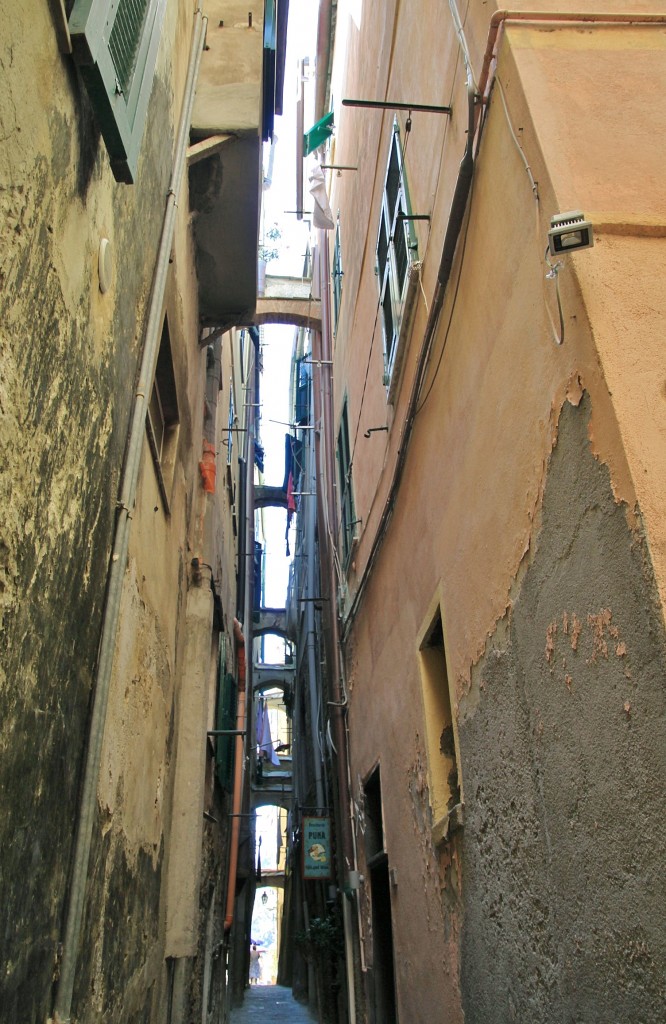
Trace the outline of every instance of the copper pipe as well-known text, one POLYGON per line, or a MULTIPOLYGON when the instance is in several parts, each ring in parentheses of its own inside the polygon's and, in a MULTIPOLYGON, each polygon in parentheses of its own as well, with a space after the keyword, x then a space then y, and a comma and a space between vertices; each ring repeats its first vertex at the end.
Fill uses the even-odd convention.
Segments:
POLYGON ((223 931, 228 934, 233 924, 240 830, 240 815, 242 795, 244 748, 246 695, 246 675, 245 642, 241 626, 238 620, 234 618, 233 631, 236 644, 238 697, 236 727, 239 732, 236 737, 235 750, 232 819, 226 911, 223 931))
POLYGON ((540 22, 549 23, 556 22, 563 23, 645 25, 666 25, 666 14, 634 14, 590 13, 541 12, 498 10, 491 16, 487 44, 478 85, 479 96, 483 98, 486 91, 490 68, 500 27, 506 21, 540 22))

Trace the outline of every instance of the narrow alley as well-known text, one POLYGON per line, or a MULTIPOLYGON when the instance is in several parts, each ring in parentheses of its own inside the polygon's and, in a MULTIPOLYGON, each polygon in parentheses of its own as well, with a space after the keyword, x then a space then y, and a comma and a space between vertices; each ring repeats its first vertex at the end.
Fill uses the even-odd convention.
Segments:
POLYGON ((289 0, 0 0, 0 1024, 666 1024, 666 0, 289 0))
POLYGON ((317 1018, 312 1016, 307 1008, 295 1000, 290 989, 278 985, 272 986, 259 985, 251 986, 246 990, 243 1006, 231 1011, 230 1024, 310 1024, 317 1018))

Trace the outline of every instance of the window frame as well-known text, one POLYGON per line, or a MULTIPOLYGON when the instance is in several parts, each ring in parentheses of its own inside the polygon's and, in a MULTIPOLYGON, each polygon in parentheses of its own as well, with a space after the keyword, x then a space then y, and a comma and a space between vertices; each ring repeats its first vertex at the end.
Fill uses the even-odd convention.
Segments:
POLYGON ((236 416, 234 404, 233 385, 232 379, 230 378, 228 415, 227 434, 227 440, 226 444, 227 450, 227 465, 230 466, 232 462, 234 443, 234 432, 236 428, 236 416))
POLYGON ((112 171, 117 181, 131 184, 135 182, 148 105, 151 93, 167 0, 146 0, 140 29, 136 35, 128 86, 125 90, 119 80, 121 74, 112 55, 113 36, 117 18, 128 12, 128 4, 141 4, 143 0, 75 0, 68 23, 74 61, 78 66, 89 94, 110 159, 112 171))
POLYGON ((310 425, 311 413, 311 389, 312 385, 311 356, 307 354, 295 360, 295 400, 294 421, 297 427, 310 425))
POLYGON ((180 426, 177 391, 174 371, 168 320, 165 315, 153 384, 147 404, 145 420, 146 432, 161 496, 166 514, 170 515, 170 494, 173 482, 180 426), (156 411, 159 416, 159 422, 154 423, 156 411))
POLYGON ((459 736, 454 694, 449 670, 444 616, 439 594, 431 605, 419 638, 418 652, 424 719, 424 733, 426 741, 428 780, 433 821, 432 832, 434 843, 446 842, 464 823, 463 813, 464 798, 459 736))
POLYGON ((410 281, 410 270, 418 258, 418 246, 411 216, 411 208, 399 124, 396 117, 393 124, 381 201, 376 250, 376 271, 379 289, 379 310, 382 327, 384 348, 384 385, 389 388, 399 368, 399 350, 401 346, 403 322, 405 318, 410 281))
POLYGON ((332 281, 333 301, 333 311, 334 315, 333 330, 334 335, 337 334, 337 330, 340 316, 342 296, 342 280, 343 276, 340 228, 340 220, 338 215, 336 225, 333 254, 333 262, 331 274, 332 281))
POLYGON ((338 471, 338 477, 340 520, 339 530, 340 546, 343 568, 348 569, 355 542, 357 538, 355 527, 357 522, 355 514, 352 473, 353 466, 349 438, 348 405, 346 397, 342 409, 337 437, 336 450, 336 459, 338 471))

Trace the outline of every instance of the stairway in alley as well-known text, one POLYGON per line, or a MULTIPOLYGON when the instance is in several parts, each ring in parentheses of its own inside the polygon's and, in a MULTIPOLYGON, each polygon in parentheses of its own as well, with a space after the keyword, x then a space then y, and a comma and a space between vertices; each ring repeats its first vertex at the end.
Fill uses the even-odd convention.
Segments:
POLYGON ((243 1006, 231 1011, 230 1024, 315 1024, 316 1019, 307 1008, 295 1000, 290 989, 282 986, 257 985, 246 988, 243 1006))

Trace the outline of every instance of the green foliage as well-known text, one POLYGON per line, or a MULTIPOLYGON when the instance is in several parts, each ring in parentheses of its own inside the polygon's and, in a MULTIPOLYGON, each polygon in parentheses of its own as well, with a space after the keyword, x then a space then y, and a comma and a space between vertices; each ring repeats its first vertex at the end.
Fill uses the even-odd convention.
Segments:
POLYGON ((337 958, 342 957, 344 952, 344 937, 343 930, 339 915, 334 913, 322 918, 313 918, 305 931, 297 933, 295 940, 297 946, 306 960, 311 960, 317 963, 329 963, 337 958))
MULTIPOLYGON (((267 263, 272 260, 277 259, 279 255, 279 248, 274 245, 267 245, 265 241, 259 245, 258 252, 259 259, 267 263)), ((275 224, 266 231, 264 238, 275 244, 281 237, 281 231, 277 224, 275 224)))

